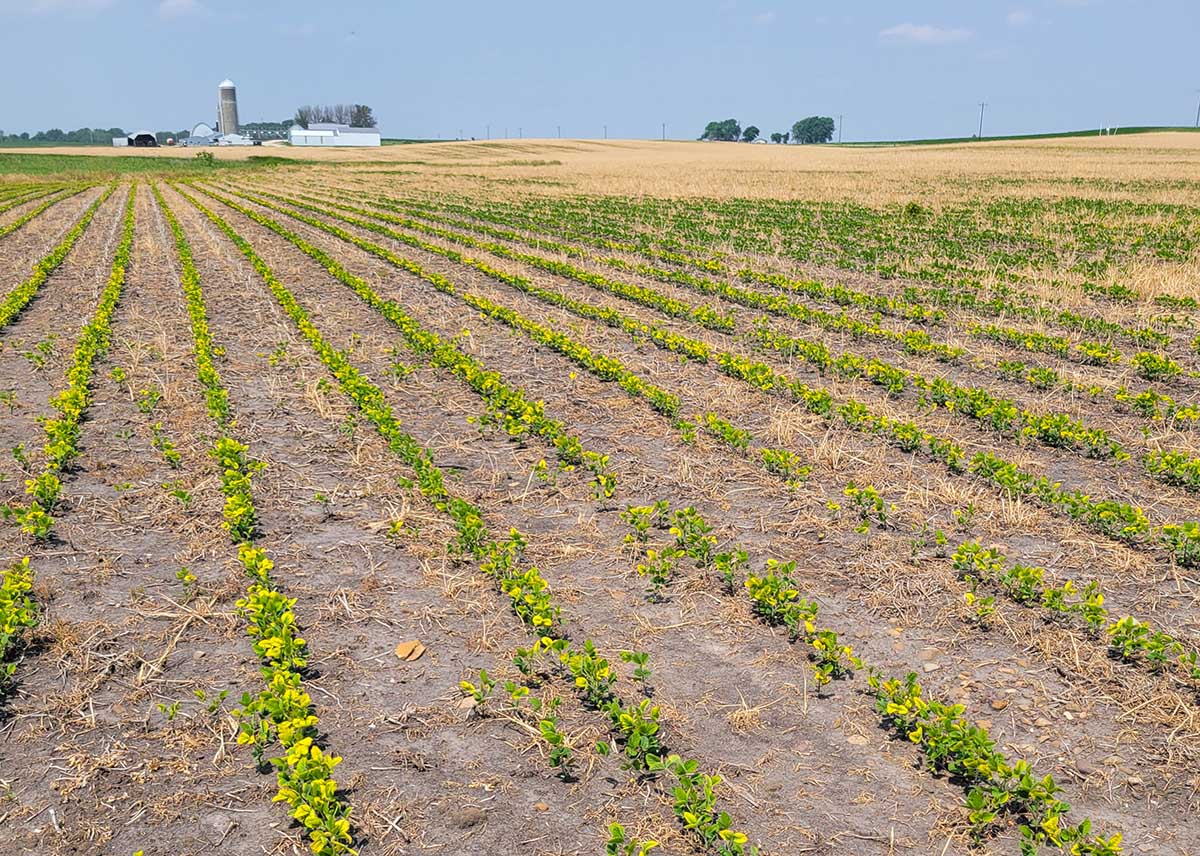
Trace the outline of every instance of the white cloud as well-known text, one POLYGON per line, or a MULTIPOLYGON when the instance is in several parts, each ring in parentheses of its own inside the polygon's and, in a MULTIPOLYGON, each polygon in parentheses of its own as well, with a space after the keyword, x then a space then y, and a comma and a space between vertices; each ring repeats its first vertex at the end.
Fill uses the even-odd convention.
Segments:
POLYGON ((1013 27, 1021 27, 1027 25, 1033 21, 1034 17, 1033 13, 1026 9, 1022 8, 1017 8, 1010 11, 1007 16, 1007 23, 1013 27))
POLYGON ((204 9, 198 0, 161 0, 157 8, 158 16, 164 18, 178 18, 201 13, 204 9))
POLYGON ((884 41, 928 45, 939 45, 959 42, 969 39, 973 34, 971 30, 962 28, 947 28, 926 24, 903 23, 880 31, 879 38, 884 41))

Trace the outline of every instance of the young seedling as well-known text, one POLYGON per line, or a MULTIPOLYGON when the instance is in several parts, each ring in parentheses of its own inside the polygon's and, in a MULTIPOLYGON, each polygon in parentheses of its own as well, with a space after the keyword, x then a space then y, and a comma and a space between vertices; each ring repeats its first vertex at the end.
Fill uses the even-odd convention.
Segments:
POLYGON ((53 353, 56 336, 52 335, 46 339, 38 342, 28 351, 21 352, 21 355, 25 358, 38 370, 44 369, 53 353))
POLYGON ((464 695, 473 699, 475 704, 472 710, 473 715, 484 716, 488 713, 486 706, 496 685, 495 680, 491 679, 485 670, 481 670, 479 674, 479 683, 475 684, 465 680, 460 682, 460 688, 464 695))
POLYGON ((222 704, 227 697, 229 692, 228 689, 220 691, 220 693, 212 695, 202 689, 194 689, 193 693, 199 701, 206 704, 206 709, 209 714, 214 714, 220 709, 222 704))
POLYGON ((981 628, 986 628, 991 617, 994 613, 994 596, 988 595, 979 595, 978 590, 978 584, 976 578, 972 575, 966 575, 963 580, 969 585, 969 591, 964 594, 964 599, 968 607, 973 608, 975 620, 981 628))
POLYGON ((637 573, 650 581, 650 600, 654 602, 661 602, 663 598, 663 591, 670 581, 679 558, 685 553, 674 547, 668 547, 661 550, 651 549, 646 550, 645 561, 636 566, 637 573))
POLYGON ((672 517, 673 523, 669 531, 676 539, 677 551, 692 558, 699 568, 707 568, 711 562, 712 551, 717 542, 716 537, 710 534, 712 527, 706 523, 694 508, 690 506, 684 509, 675 511, 672 517))
POLYGON ((186 490, 182 481, 178 480, 171 482, 163 482, 162 487, 168 491, 168 495, 176 499, 184 509, 188 508, 193 500, 193 496, 186 490))
POLYGON ((739 574, 747 571, 749 564, 748 555, 746 550, 735 548, 714 555, 714 565, 725 586, 727 594, 732 594, 740 587, 739 574))
POLYGON ((619 656, 624 663, 635 665, 632 675, 633 679, 645 685, 652 675, 652 671, 647 666, 650 655, 646 652, 622 651, 619 656))
POLYGON ((21 471, 27 474, 31 473, 33 469, 33 463, 28 457, 26 453, 24 444, 19 444, 11 448, 11 456, 17 464, 21 471))
POLYGON ((139 410, 144 414, 150 414, 156 408, 162 397, 162 393, 156 389, 141 389, 138 394, 137 405, 139 410))
POLYGON ((658 842, 651 840, 643 842, 628 836, 623 826, 614 822, 609 827, 609 838, 606 845, 605 856, 647 856, 651 850, 659 846, 658 842))

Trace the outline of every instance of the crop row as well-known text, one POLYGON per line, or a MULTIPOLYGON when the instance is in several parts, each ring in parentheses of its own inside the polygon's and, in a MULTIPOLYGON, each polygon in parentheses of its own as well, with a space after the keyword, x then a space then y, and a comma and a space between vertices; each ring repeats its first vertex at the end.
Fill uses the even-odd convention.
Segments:
MULTIPOLYGON (((848 307, 853 307, 921 322, 939 322, 945 313, 903 300, 874 294, 840 285, 829 285, 812 280, 799 280, 779 274, 761 272, 748 268, 733 269, 717 258, 698 259, 677 253, 649 251, 634 245, 597 237, 580 232, 555 230, 555 234, 577 243, 582 243, 605 250, 645 255, 668 262, 688 263, 706 272, 734 275, 743 280, 767 285, 781 291, 848 307)), ((460 229, 464 229, 512 242, 535 245, 540 249, 590 261, 624 271, 695 288, 747 305, 766 296, 693 275, 677 269, 669 269, 588 252, 575 245, 547 239, 541 234, 532 236, 506 228, 499 228, 478 222, 486 216, 466 206, 446 207, 475 220, 467 220, 446 216, 443 210, 411 200, 400 200, 393 197, 373 196, 368 204, 460 229)))
POLYGON ((977 588, 980 583, 999 588, 1017 603, 1029 606, 1041 606, 1056 616, 1079 616, 1093 637, 1107 639, 1111 652, 1126 662, 1144 662, 1152 671, 1161 672, 1172 664, 1200 688, 1200 668, 1197 649, 1165 632, 1152 629, 1148 623, 1129 615, 1113 619, 1105 605, 1105 598, 1098 583, 1092 581, 1081 589, 1069 578, 1058 585, 1046 583, 1046 568, 1015 563, 1008 565, 1005 557, 995 549, 985 548, 974 542, 961 544, 952 557, 953 565, 971 587, 968 599, 980 620, 986 620, 992 609, 992 598, 978 595, 977 588))
MULTIPOLYGON (((508 436, 519 439, 531 434, 540 438, 555 450, 563 470, 584 466, 592 473, 597 497, 611 497, 616 491, 616 476, 608 469, 608 458, 586 449, 578 436, 569 432, 561 421, 547 417, 542 401, 530 401, 522 389, 506 384, 498 372, 488 370, 478 358, 464 353, 452 342, 425 328, 394 301, 381 298, 365 280, 351 273, 333 257, 275 222, 229 200, 222 201, 282 237, 320 264, 334 277, 399 330, 410 348, 425 357, 432 366, 446 368, 483 399, 488 409, 483 421, 498 423, 508 436)), ((452 284, 440 275, 422 270, 413 270, 420 276, 440 288, 453 288, 452 284)))
MULTIPOLYGON (((804 404, 809 411, 865 433, 882 436, 906 452, 921 451, 944 464, 956 474, 969 468, 964 450, 950 440, 935 435, 910 422, 903 422, 873 413, 869 408, 852 399, 835 406, 830 392, 797 382, 765 365, 728 352, 712 352, 706 343, 664 331, 650 339, 656 346, 682 354, 698 362, 714 362, 719 371, 773 394, 785 393, 804 404)), ((990 481, 1007 493, 1039 499, 1050 509, 1114 539, 1135 543, 1151 540, 1164 542, 1179 562, 1185 565, 1200 561, 1200 531, 1191 525, 1167 525, 1155 531, 1140 508, 1113 500, 1096 500, 1082 491, 1064 490, 1060 484, 1034 475, 990 453, 980 452, 970 460, 970 471, 990 481)), ((369 221, 327 212, 326 217, 337 219, 442 255, 492 275, 491 269, 485 264, 369 221)), ((257 203, 331 231, 328 224, 256 199, 257 203)), ((589 318, 570 301, 561 295, 553 303, 589 318)), ((367 249, 366 243, 352 236, 347 239, 367 249)), ((513 274, 495 278, 511 284, 513 274)), ((620 323, 638 325, 631 318, 620 323)), ((300 208, 312 206, 290 202, 300 208)), ((526 293, 537 295, 526 287, 526 293)))
MULTIPOLYGON (((517 242, 530 243, 551 250, 719 296, 729 301, 859 336, 870 336, 902 343, 910 353, 930 353, 942 360, 953 360, 962 354, 962 348, 930 342, 926 333, 912 330, 896 332, 883 329, 876 323, 853 319, 843 313, 835 316, 784 299, 741 288, 712 279, 613 258, 598 257, 571 246, 442 216, 420 213, 423 218, 517 242)), ((1036 350, 1092 365, 1114 365, 1121 362, 1121 353, 1109 344, 1083 341, 1074 345, 1064 337, 1022 331, 1007 327, 972 324, 967 331, 1017 349, 1036 350)), ((764 283, 828 301, 831 292, 841 297, 833 302, 881 311, 878 301, 892 301, 892 314, 918 321, 941 321, 941 312, 912 302, 896 302, 891 298, 877 297, 872 301, 869 294, 785 277, 742 268, 737 274, 743 280, 764 283)), ((1151 352, 1142 352, 1129 359, 1140 375, 1150 380, 1171 380, 1179 374, 1179 367, 1167 358, 1151 352)), ((1126 329, 1101 319, 1081 316, 1064 310, 1055 317, 1061 322, 1069 320, 1074 328, 1112 334, 1112 328, 1126 329)), ((1170 344, 1170 338, 1147 328, 1135 332, 1138 343, 1162 346, 1170 344)), ((411 206, 382 196, 368 204, 393 211, 411 211, 411 206)), ((410 228, 422 228, 422 224, 410 221, 402 224, 410 228)))
MULTIPOLYGON (((634 264, 622 260, 590 256, 572 246, 546 241, 539 235, 532 237, 508 230, 492 228, 427 212, 436 207, 410 200, 378 197, 368 203, 374 208, 411 213, 415 208, 419 217, 549 249, 692 288, 750 307, 793 318, 829 331, 845 333, 857 339, 870 338, 897 347, 909 354, 933 356, 942 361, 957 362, 964 352, 962 348, 934 340, 924 330, 889 330, 875 320, 857 320, 844 312, 833 314, 687 273, 634 264)), ((1148 389, 1139 393, 1122 386, 1107 393, 1101 386, 1071 384, 1051 368, 1030 368, 1016 361, 999 359, 990 362, 1003 378, 1023 382, 1038 390, 1061 385, 1095 397, 1110 394, 1115 407, 1131 410, 1139 415, 1193 422, 1200 419, 1200 407, 1175 401, 1171 396, 1148 389)), ((1065 357, 1072 347, 1066 339, 991 325, 979 328, 977 334, 1018 350, 1034 350, 1065 357)), ((1132 363, 1140 376, 1150 380, 1175 380, 1183 369, 1170 358, 1150 352, 1135 354, 1132 363)), ((744 269, 737 273, 744 280, 765 281, 819 298, 812 288, 801 288, 806 282, 744 269)), ((1115 351, 1103 345, 1082 343, 1076 348, 1080 363, 1104 364, 1115 351)), ((298 198, 342 210, 362 211, 326 198, 302 195, 298 198)), ((1080 328, 1088 329, 1108 322, 1076 315, 1064 310, 1058 314, 1071 316, 1080 328)), ((420 230, 423 223, 371 213, 373 217, 420 230)), ((1167 345, 1148 329, 1138 339, 1140 344, 1167 345)), ((864 297, 834 301, 846 305, 868 305, 863 292, 864 297)), ((908 310, 906 317, 923 318, 918 304, 905 304, 917 308, 908 310)), ((721 263, 715 261, 704 270, 723 269, 721 263)), ((469 206, 454 206, 454 210, 473 212, 469 206)), ((575 241, 586 236, 572 236, 575 241)))
POLYGON ((216 349, 208 324, 201 280, 185 233, 156 186, 152 189, 172 235, 180 268, 180 282, 188 311, 198 379, 205 395, 207 411, 219 430, 210 452, 217 462, 224 502, 223 522, 250 582, 246 592, 235 604, 260 659, 265 688, 255 694, 245 693, 234 714, 238 721, 238 745, 249 746, 260 768, 267 765, 266 752, 277 740, 283 753, 270 758, 268 764, 276 769, 277 787, 275 801, 287 802, 292 817, 305 828, 314 856, 353 853, 351 806, 339 796, 333 772, 342 759, 324 750, 318 743, 319 724, 310 695, 303 686, 308 652, 294 612, 295 598, 288 598, 272 577, 273 561, 254 542, 258 534, 257 514, 252 491, 252 477, 263 465, 248 456, 249 448, 232 436, 228 394, 215 363, 216 349))
POLYGON ((221 217, 184 191, 179 192, 235 244, 267 285, 282 308, 361 413, 373 424, 392 450, 417 472, 416 487, 438 510, 449 517, 458 533, 451 550, 479 561, 480 570, 492 578, 510 599, 514 612, 535 632, 537 653, 551 653, 590 706, 604 712, 630 768, 650 773, 672 771, 678 781, 676 810, 687 829, 700 837, 711 832, 722 843, 720 853, 735 856, 756 851, 745 848, 746 837, 730 828, 726 815, 703 799, 704 783, 712 784, 712 777, 698 779, 695 765, 673 756, 663 759, 658 733, 658 708, 647 701, 625 706, 612 692, 613 675, 607 661, 597 655, 589 640, 581 650, 572 650, 559 625, 560 610, 551 599, 548 585, 534 566, 522 570, 520 560, 526 539, 514 530, 505 539, 493 540, 487 531, 480 509, 447 490, 443 475, 427 450, 401 429, 381 390, 351 364, 346 354, 329 345, 304 310, 247 241, 231 228, 221 217))
POLYGON ((995 396, 984 388, 961 386, 944 377, 928 378, 920 374, 874 358, 868 359, 848 351, 835 358, 824 343, 776 332, 761 322, 747 338, 764 348, 809 362, 823 374, 828 370, 840 377, 862 378, 896 396, 909 385, 920 391, 922 405, 940 406, 974 419, 1002 434, 1017 433, 1025 437, 1031 437, 1051 447, 1082 449, 1089 457, 1125 459, 1129 456, 1105 430, 1091 427, 1062 413, 1039 413, 1020 408, 1010 399, 995 396))
MULTIPOLYGON (((54 205, 83 191, 87 187, 79 187, 72 189, 66 189, 50 194, 48 198, 40 204, 26 212, 11 222, 0 227, 0 239, 6 237, 19 229, 54 205)), ((7 209, 0 207, 0 212, 7 209)))
POLYGON ((74 245, 88 227, 99 208, 116 189, 116 184, 112 184, 89 206, 80 219, 48 254, 34 265, 31 275, 10 291, 0 303, 0 331, 8 326, 36 295, 49 276, 61 265, 74 245))
POLYGON ((56 186, 35 186, 33 187, 21 187, 0 192, 0 215, 16 207, 53 195, 64 188, 56 186))
MULTIPOLYGON (((830 331, 847 333, 853 337, 879 340, 914 355, 933 356, 942 361, 956 362, 964 352, 962 348, 933 340, 925 331, 913 329, 896 331, 884 328, 875 320, 865 321, 852 318, 844 312, 836 314, 821 311, 783 298, 766 295, 707 278, 613 260, 592 258, 603 263, 614 262, 622 268, 684 286, 752 308, 796 319, 830 331)), ((493 252, 497 245, 429 226, 416 220, 363 210, 324 198, 301 196, 303 200, 338 209, 359 213, 459 243, 493 252)), ((1170 358, 1147 352, 1135 355, 1133 362, 1141 376, 1154 380, 1172 380, 1180 374, 1181 368, 1170 358)), ((1025 334, 1020 331, 992 326, 980 330, 993 333, 988 337, 1017 349, 1043 341, 1062 342, 1061 355, 1065 355, 1070 346, 1067 340, 1038 334, 1025 334)), ((510 240, 521 240, 569 254, 572 248, 504 231, 502 236, 510 240)), ((369 205, 391 211, 406 211, 405 207, 394 200, 381 197, 369 205)), ((462 228, 496 232, 476 224, 434 217, 462 228)), ((1148 390, 1140 398, 1175 405, 1170 398, 1148 390)), ((1116 354, 1116 350, 1101 345, 1091 346, 1086 344, 1080 345, 1090 353, 1116 354)), ((563 268, 560 273, 586 283, 585 272, 563 268)), ((1171 411, 1181 419, 1188 417, 1196 408, 1180 408, 1171 411)), ((1118 406, 1127 393, 1123 387, 1113 395, 1118 406)), ((998 359, 995 366, 1002 371, 1012 362, 998 359)), ((1093 395, 1101 393, 1097 386, 1086 390, 1093 395)), ((575 257, 588 257, 586 253, 574 249, 575 257)), ((1039 376, 1029 378, 1030 385, 1037 386, 1039 376)), ((626 297, 654 308, 635 296, 626 297)), ((263 193, 270 198, 285 199, 277 195, 263 193)))
MULTIPOLYGON (((616 259, 620 268, 686 287, 709 296, 717 296, 730 302, 776 315, 788 317, 831 331, 845 333, 855 338, 877 339, 900 347, 908 353, 933 356, 940 360, 955 361, 963 352, 961 348, 933 341, 925 331, 914 329, 895 331, 882 327, 876 320, 862 321, 842 312, 836 314, 813 308, 780 295, 770 295, 707 278, 684 273, 627 264, 616 259)), ((469 247, 503 255, 509 251, 502 245, 432 226, 417 220, 361 209, 324 198, 300 196, 327 209, 331 207, 369 216, 469 247)), ((556 273, 588 285, 593 275, 572 266, 556 263, 556 273)), ((382 198, 369 204, 376 209, 403 210, 394 200, 382 198)), ((658 308, 655 303, 640 299, 643 295, 627 293, 620 296, 651 308, 658 308)), ((567 255, 604 262, 579 251, 567 255)), ((549 249, 565 253, 564 245, 550 244, 549 249)), ((277 195, 262 193, 269 198, 285 199, 277 195)), ((546 246, 545 242, 537 240, 537 247, 546 246)), ((521 254, 524 262, 529 254, 521 254)))
MULTIPOLYGON (((815 613, 812 603, 799 601, 796 589, 789 582, 789 568, 773 563, 764 576, 751 575, 747 580, 755 611, 789 626, 812 646, 815 653, 814 668, 818 684, 844 674, 855 662, 848 648, 838 643, 836 634, 831 631, 819 631, 813 624, 815 613)), ((647 558, 651 563, 684 555, 692 556, 700 564, 707 564, 710 558, 718 568, 724 566, 726 579, 730 579, 738 562, 738 554, 745 561, 744 551, 732 551, 714 556, 709 555, 713 542, 707 534, 707 528, 691 508, 676 513, 672 532, 676 534, 677 546, 647 558)), ((1047 807, 1040 806, 1046 816, 1038 815, 1039 841, 1057 843, 1079 843, 1079 853, 1104 853, 1119 852, 1119 836, 1110 840, 1111 848, 1107 850, 1096 849, 1100 843, 1084 841, 1090 824, 1085 822, 1076 827, 1048 834, 1041 831, 1041 824, 1065 811, 1065 805, 1057 801, 1047 807)), ((1004 785, 1018 791, 1028 783, 1027 768, 1021 767, 1009 768, 1004 785)), ((484 699, 490 694, 492 684, 482 674, 480 684, 468 683, 464 687, 472 694, 484 699)), ((1034 813, 1035 804, 1030 802, 1015 809, 1034 813)), ((648 570, 643 573, 654 574, 662 571, 648 570)))
MULTIPOLYGON (((889 297, 759 271, 727 262, 710 247, 681 248, 674 234, 664 239, 661 227, 650 233, 630 229, 630 217, 604 213, 613 200, 589 200, 585 208, 572 207, 559 200, 538 199, 537 210, 474 200, 469 204, 455 204, 439 198, 435 204, 406 199, 407 206, 424 209, 426 218, 450 210, 473 219, 517 225, 529 231, 547 231, 570 240, 605 249, 639 254, 673 264, 687 266, 709 273, 734 274, 740 278, 806 294, 814 298, 918 320, 941 320, 943 308, 966 308, 986 314, 1011 315, 1110 337, 1120 336, 1143 346, 1167 346, 1169 337, 1148 327, 1130 328, 1093 315, 1086 315, 1043 305, 1035 298, 1003 286, 995 296, 980 298, 976 289, 943 287, 926 289, 905 288, 901 297, 889 297)), ((778 228, 780 221, 772 221, 772 229, 778 228)), ((757 252, 753 243, 744 248, 757 252)))
POLYGON ((656 594, 669 579, 676 562, 689 558, 701 572, 716 571, 727 594, 742 589, 748 594, 750 611, 767 624, 787 627, 791 641, 804 643, 818 690, 835 679, 853 677, 855 670, 867 670, 881 720, 922 749, 931 772, 950 774, 967 788, 965 804, 974 842, 979 844, 994 832, 994 824, 1007 814, 1018 820, 1023 854, 1036 854, 1043 844, 1070 850, 1072 856, 1114 856, 1121 852, 1121 834, 1093 838, 1090 818, 1073 825, 1064 820, 1070 810, 1052 776, 1036 777, 1028 761, 1007 759, 985 729, 964 718, 964 705, 951 705, 926 697, 913 672, 902 679, 887 679, 840 641, 837 632, 816 626, 819 605, 803 596, 793 576, 795 563, 768 559, 762 573, 746 572, 751 562, 747 551, 735 545, 721 545, 711 526, 691 507, 670 511, 666 500, 649 505, 628 507, 623 516, 633 529, 625 541, 645 556, 638 573, 650 577, 656 594), (675 543, 656 549, 650 546, 652 529, 668 529, 675 543))
MULTIPOLYGON (((841 377, 858 377, 898 395, 909 383, 921 393, 921 406, 942 407, 969 417, 1004 435, 1016 434, 1033 438, 1050 447, 1081 449, 1088 457, 1127 460, 1131 457, 1104 429, 1093 428, 1062 413, 1040 414, 1027 409, 1021 410, 1012 400, 996 396, 982 388, 960 386, 945 378, 929 378, 873 358, 868 360, 847 351, 835 359, 823 343, 778 333, 760 323, 749 338, 763 346, 811 363, 823 374, 828 370, 841 377)), ((1200 460, 1182 452, 1154 449, 1141 458, 1144 469, 1152 478, 1193 491, 1200 491, 1200 460)))
POLYGON ((17 665, 15 658, 19 656, 26 642, 30 630, 37 625, 39 617, 38 607, 30 595, 34 582, 29 557, 25 557, 0 573, 0 702, 7 696, 17 665))
MULTIPOLYGON (((412 261, 328 223, 242 194, 235 194, 334 235, 402 269, 421 277, 443 292, 463 301, 489 318, 499 321, 560 353, 603 381, 615 381, 629 396, 644 398, 657 412, 672 418, 671 425, 689 442, 699 426, 738 451, 747 451, 751 438, 748 432, 733 426, 710 413, 699 414, 689 419, 679 417, 680 403, 678 398, 632 373, 615 357, 597 354, 563 333, 537 323, 482 296, 460 290, 446 278, 428 272, 412 261)), ((482 262, 405 236, 401 237, 415 246, 442 253, 448 258, 473 267, 519 290, 572 312, 619 328, 637 338, 647 337, 667 348, 689 354, 694 349, 707 347, 657 327, 634 321, 615 311, 574 300, 560 293, 538 287, 525 278, 500 271, 482 262)), ((796 455, 785 449, 764 447, 753 458, 763 468, 789 481, 803 478, 808 469, 799 464, 796 455)), ((291 235, 269 219, 229 199, 201 189, 209 195, 281 235, 291 235)))
POLYGON ((26 481, 26 495, 30 498, 27 505, 12 503, 3 509, 4 516, 15 520, 24 532, 40 540, 48 539, 54 523, 52 514, 61 496, 62 486, 61 477, 80 453, 78 443, 84 414, 91 401, 91 383, 96 359, 106 351, 111 337, 111 318, 121 297, 132 250, 136 186, 131 186, 124 209, 121 237, 114 255, 107 283, 101 294, 94 314, 81 330, 66 377, 66 387, 52 399, 51 404, 59 415, 43 420, 45 465, 42 472, 26 481))
MULTIPOLYGON (((668 551, 658 551, 639 567, 640 572, 661 584, 670 577, 670 569, 679 555, 668 551)), ((743 449, 748 441, 748 435, 731 425, 710 415, 707 426, 708 430, 721 437, 728 445, 743 449)), ((790 456, 785 460, 775 460, 767 454, 774 450, 765 450, 763 456, 768 469, 792 481, 799 467, 797 457, 782 450, 775 450, 790 456)), ((384 258, 391 256, 387 251, 330 225, 326 231, 342 236, 347 240, 384 258)), ((254 212, 235 205, 236 209, 244 211, 258 222, 271 221, 254 212)), ((301 216, 297 219, 318 225, 322 222, 301 216)), ((759 382, 770 382, 760 374, 756 377, 759 382)), ((854 494, 860 495, 863 490, 855 489, 854 494)), ((876 505, 883 505, 878 499, 876 505)))
MULTIPOLYGON (((707 252, 719 246, 757 254, 767 236, 780 253, 800 261, 811 261, 934 282, 947 298, 982 292, 988 280, 1000 280, 994 296, 1007 298, 1011 304, 1037 306, 1037 297, 1013 287, 1030 267, 1070 271, 1090 278, 1105 272, 1118 255, 1145 247, 1147 234, 1163 228, 1172 236, 1162 249, 1186 237, 1183 246, 1195 246, 1184 222, 1159 220, 1140 211, 1132 212, 1128 228, 1121 230, 1095 216, 1094 207, 1129 208, 1121 203, 1079 199, 1059 200, 1000 199, 931 211, 915 203, 878 209, 849 202, 821 203, 739 199, 665 200, 653 198, 579 197, 536 200, 538 208, 561 211, 619 235, 653 222, 653 242, 672 249, 687 248, 707 252), (1092 256, 1100 248, 1109 258, 1092 256)), ((1126 300, 1139 296, 1125 285, 1115 289, 1084 281, 1083 293, 1111 299, 1126 300)), ((1187 252, 1174 245, 1167 256, 1186 259, 1187 252)), ((1151 206, 1156 212, 1172 206, 1151 206)))

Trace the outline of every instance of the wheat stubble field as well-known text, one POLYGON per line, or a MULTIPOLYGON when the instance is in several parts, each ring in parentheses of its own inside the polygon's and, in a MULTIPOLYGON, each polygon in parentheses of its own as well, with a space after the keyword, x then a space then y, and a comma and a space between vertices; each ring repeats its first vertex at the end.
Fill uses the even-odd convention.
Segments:
POLYGON ((0 844, 17 853, 708 854, 1200 854, 1200 447, 1200 178, 1200 134, 1152 134, 1114 138, 896 148, 814 148, 715 144, 540 141, 399 146, 333 160, 166 168, 48 155, 54 171, 0 163, 0 435, 1 567, 0 844))

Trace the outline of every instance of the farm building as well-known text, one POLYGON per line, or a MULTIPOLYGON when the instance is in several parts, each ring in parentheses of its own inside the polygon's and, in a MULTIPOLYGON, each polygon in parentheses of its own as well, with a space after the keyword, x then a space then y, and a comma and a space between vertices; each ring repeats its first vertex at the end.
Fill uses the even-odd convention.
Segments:
POLYGON ((218 135, 212 127, 202 122, 195 125, 188 137, 181 142, 186 145, 191 146, 214 145, 217 141, 218 135))
POLYGON ((377 147, 381 145, 381 136, 378 128, 356 128, 346 125, 327 123, 311 123, 307 129, 295 124, 289 131, 289 143, 294 146, 377 147))
POLYGON ((155 147, 159 145, 155 133, 147 130, 141 130, 130 134, 126 137, 112 137, 113 147, 155 147))

